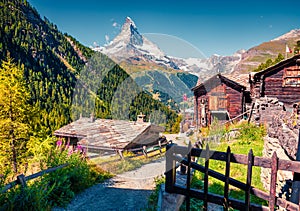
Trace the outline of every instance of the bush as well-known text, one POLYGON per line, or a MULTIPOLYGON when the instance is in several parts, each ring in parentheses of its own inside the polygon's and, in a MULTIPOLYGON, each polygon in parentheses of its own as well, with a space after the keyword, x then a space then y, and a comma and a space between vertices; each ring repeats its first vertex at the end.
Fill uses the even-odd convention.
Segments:
POLYGON ((1 205, 0 210, 50 210, 51 208, 50 204, 48 202, 48 197, 52 190, 53 190, 54 186, 49 186, 49 185, 45 183, 46 182, 41 180, 39 181, 34 183, 27 187, 23 188, 20 186, 18 186, 10 190, 5 194, 1 194, 1 198, 0 201, 1 205))
POLYGON ((237 127, 240 128, 240 134, 238 138, 240 140, 239 143, 242 144, 250 144, 254 141, 258 141, 263 139, 262 138, 266 135, 266 131, 264 126, 257 127, 256 125, 252 124, 243 123, 237 127))
MULTIPOLYGON (((80 150, 70 150, 68 146, 63 148, 61 144, 51 151, 46 158, 46 163, 40 164, 46 169, 68 163, 68 166, 45 175, 35 180, 28 183, 28 186, 22 189, 19 185, 5 193, 0 195, 0 210, 49 210, 54 206, 58 206, 62 207, 67 205, 75 195, 77 193, 87 188, 96 183, 104 181, 112 176, 110 173, 104 171, 98 166, 89 162, 83 155, 80 150)), ((0 177, 0 188, 4 185, 2 181, 6 181, 4 174, 0 177)))
POLYGON ((61 165, 68 162, 68 166, 58 170, 45 176, 45 179, 51 184, 55 184, 55 187, 49 196, 52 205, 57 206, 64 206, 71 201, 71 200, 76 194, 98 182, 102 182, 106 179, 111 177, 111 174, 105 172, 98 167, 94 165, 90 165, 88 161, 81 152, 82 151, 76 150, 74 151, 69 148, 59 146, 54 150, 52 151, 47 161, 47 168, 49 168, 61 165))

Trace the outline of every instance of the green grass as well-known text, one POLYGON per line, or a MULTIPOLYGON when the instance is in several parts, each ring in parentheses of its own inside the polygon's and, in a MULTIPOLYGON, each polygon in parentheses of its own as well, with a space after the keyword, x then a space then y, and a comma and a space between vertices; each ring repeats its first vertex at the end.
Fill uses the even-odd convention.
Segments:
MULTIPOLYGON (((265 135, 265 131, 264 127, 258 127, 254 125, 250 124, 243 123, 235 127, 240 128, 240 136, 235 140, 223 141, 213 148, 213 150, 218 151, 226 152, 228 145, 230 148, 232 153, 239 154, 243 154, 247 155, 250 149, 252 149, 255 156, 262 156, 263 147, 264 145, 263 136, 265 135)), ((231 177, 244 183, 246 182, 247 170, 247 166, 242 164, 231 163, 230 168, 230 177, 231 177)), ((209 177, 209 192, 221 195, 225 194, 224 193, 224 182, 211 177, 209 177)), ((260 167, 253 167, 252 174, 252 186, 264 191, 264 189, 260 179, 261 169, 260 167)), ((209 168, 220 173, 225 174, 225 162, 213 160, 210 160, 209 164, 209 168)), ((241 200, 244 200, 245 195, 244 191, 238 189, 232 186, 228 186, 230 187, 229 197, 241 200)), ((196 171, 192 183, 195 187, 202 190, 203 173, 196 171)), ((253 203, 266 205, 265 201, 255 196, 251 196, 251 202, 253 203)), ((199 162, 203 165, 204 161, 202 158, 199 162)))

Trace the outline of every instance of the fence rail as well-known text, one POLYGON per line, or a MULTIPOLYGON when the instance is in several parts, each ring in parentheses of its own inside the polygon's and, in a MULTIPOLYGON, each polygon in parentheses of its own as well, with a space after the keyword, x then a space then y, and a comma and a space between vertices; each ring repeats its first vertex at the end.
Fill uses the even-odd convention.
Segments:
POLYGON ((67 163, 59 166, 47 169, 31 175, 27 176, 26 176, 22 174, 17 176, 17 180, 14 181, 6 185, 2 188, 1 193, 4 193, 18 184, 23 185, 21 186, 26 187, 26 181, 28 181, 44 175, 45 174, 52 172, 65 167, 69 165, 67 163))
POLYGON ((189 210, 189 205, 190 197, 196 198, 204 201, 204 210, 207 210, 207 203, 209 202, 223 206, 226 211, 231 207, 235 209, 244 210, 274 210, 275 206, 279 206, 287 209, 288 210, 300 210, 299 208, 300 204, 296 204, 276 196, 276 189, 277 171, 280 170, 290 171, 300 173, 300 162, 278 159, 275 151, 271 159, 269 158, 254 156, 252 150, 249 151, 248 155, 236 154, 231 153, 230 147, 228 147, 227 152, 211 151, 208 146, 204 149, 191 148, 191 143, 189 147, 185 147, 173 145, 167 145, 166 162, 166 192, 181 194, 186 196, 187 203, 187 210, 189 210), (186 186, 176 184, 176 164, 178 162, 187 166, 188 170, 191 168, 204 173, 204 190, 190 189, 190 180, 187 179, 186 186), (257 166, 271 169, 271 175, 270 192, 268 193, 251 186, 252 176, 252 166, 257 166), (229 176, 230 168, 230 163, 237 163, 247 165, 247 174, 246 183, 241 182, 229 176), (224 196, 208 192, 208 175, 224 182, 224 196), (229 189, 229 184, 245 192, 245 201, 234 199, 228 197, 229 189), (209 160, 217 160, 226 162, 225 173, 224 175, 209 168, 209 160), (264 206, 250 203, 250 196, 251 194, 269 202, 269 208, 264 206), (190 157, 199 157, 205 159, 205 165, 203 166, 197 163, 191 161, 190 157))

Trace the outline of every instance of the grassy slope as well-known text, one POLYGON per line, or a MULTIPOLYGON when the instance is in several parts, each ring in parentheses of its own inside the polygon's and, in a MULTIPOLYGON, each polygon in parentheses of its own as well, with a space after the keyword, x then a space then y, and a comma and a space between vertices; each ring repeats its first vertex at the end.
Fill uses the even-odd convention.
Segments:
MULTIPOLYGON (((239 69, 243 72, 249 72, 253 70, 260 64, 266 62, 266 60, 271 59, 275 59, 278 55, 280 53, 285 56, 285 49, 286 51, 285 45, 287 44, 292 50, 296 44, 296 41, 300 39, 300 37, 296 37, 290 39, 286 42, 283 40, 277 40, 273 41, 265 42, 248 50, 245 57, 239 65, 239 69)), ((295 54, 291 53, 293 54, 288 54, 289 58, 295 54)))

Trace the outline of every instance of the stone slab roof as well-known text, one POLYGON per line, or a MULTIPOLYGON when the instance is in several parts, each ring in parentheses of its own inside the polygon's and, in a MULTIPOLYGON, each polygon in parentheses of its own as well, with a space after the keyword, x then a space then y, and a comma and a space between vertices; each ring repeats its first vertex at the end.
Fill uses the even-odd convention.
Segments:
POLYGON ((122 120, 101 119, 97 119, 93 121, 89 118, 81 118, 76 121, 69 124, 55 131, 54 134, 59 137, 65 137, 78 138, 80 144, 87 145, 97 147, 112 148, 121 149, 127 148, 125 147, 134 143, 139 144, 147 143, 153 141, 153 137, 159 137, 159 132, 163 132, 165 128, 146 122, 138 122, 122 120))

